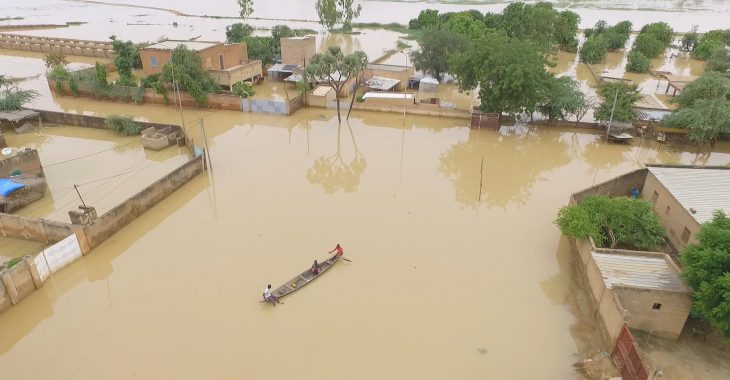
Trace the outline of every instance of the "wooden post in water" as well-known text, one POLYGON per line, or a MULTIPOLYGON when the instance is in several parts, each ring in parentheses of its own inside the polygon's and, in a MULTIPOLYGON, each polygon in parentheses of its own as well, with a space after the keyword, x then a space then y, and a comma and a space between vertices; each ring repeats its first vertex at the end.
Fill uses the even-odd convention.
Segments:
POLYGON ((481 159, 480 170, 480 177, 479 196, 478 201, 481 202, 481 198, 483 183, 483 168, 484 154, 483 154, 481 159))

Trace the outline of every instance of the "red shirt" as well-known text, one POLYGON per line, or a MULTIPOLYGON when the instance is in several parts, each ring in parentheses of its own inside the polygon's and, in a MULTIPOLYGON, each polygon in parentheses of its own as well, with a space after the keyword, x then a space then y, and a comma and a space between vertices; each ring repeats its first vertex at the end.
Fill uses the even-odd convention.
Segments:
POLYGON ((336 255, 341 256, 345 253, 344 252, 343 248, 339 245, 338 245, 330 252, 336 252, 336 255))

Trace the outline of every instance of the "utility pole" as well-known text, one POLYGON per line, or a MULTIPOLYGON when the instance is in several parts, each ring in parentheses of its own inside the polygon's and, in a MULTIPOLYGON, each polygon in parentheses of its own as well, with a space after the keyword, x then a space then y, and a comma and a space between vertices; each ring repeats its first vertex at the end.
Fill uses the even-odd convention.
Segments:
POLYGON ((171 63, 170 67, 171 67, 173 83, 177 98, 178 102, 181 120, 181 127, 184 131, 185 126, 182 107, 181 100, 181 98, 179 88, 175 79, 174 71, 174 67, 171 63))
POLYGON ((78 189, 78 185, 74 185, 74 189, 75 189, 79 197, 84 208, 85 210, 87 207, 78 189))
POLYGON ((614 114, 617 98, 618 93, 618 89, 617 87, 615 94, 611 111, 609 122, 606 131, 606 143, 608 143, 609 134, 611 127, 612 121, 614 114))

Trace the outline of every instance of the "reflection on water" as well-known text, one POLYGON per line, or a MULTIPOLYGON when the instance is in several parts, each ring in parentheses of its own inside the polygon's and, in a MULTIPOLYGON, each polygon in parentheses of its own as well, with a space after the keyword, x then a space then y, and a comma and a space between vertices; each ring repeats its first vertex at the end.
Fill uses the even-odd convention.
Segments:
POLYGON ((357 145, 351 126, 346 121, 346 128, 351 138, 354 155, 351 160, 343 159, 341 147, 341 136, 343 128, 342 124, 338 124, 337 129, 337 135, 336 152, 329 156, 323 156, 315 160, 312 168, 307 171, 306 177, 311 183, 321 185, 327 193, 333 193, 340 189, 348 193, 356 191, 362 174, 366 168, 367 164, 357 145))

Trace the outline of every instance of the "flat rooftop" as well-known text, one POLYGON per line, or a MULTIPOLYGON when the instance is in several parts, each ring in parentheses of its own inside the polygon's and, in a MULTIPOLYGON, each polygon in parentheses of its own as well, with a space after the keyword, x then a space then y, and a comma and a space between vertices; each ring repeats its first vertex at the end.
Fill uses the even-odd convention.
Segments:
POLYGON ((683 167, 657 167, 649 166, 648 169, 657 179, 693 217, 700 224, 711 220, 715 211, 721 210, 730 215, 730 169, 683 167))
POLYGON ((593 257, 601 273, 607 288, 624 287, 680 292, 689 292, 688 288, 683 284, 675 268, 667 262, 668 258, 610 253, 593 253, 593 257))
POLYGON ((188 50, 195 51, 201 51, 214 46, 222 44, 218 42, 196 41, 167 40, 155 44, 144 47, 143 49, 160 50, 173 50, 179 45, 185 45, 188 50))

